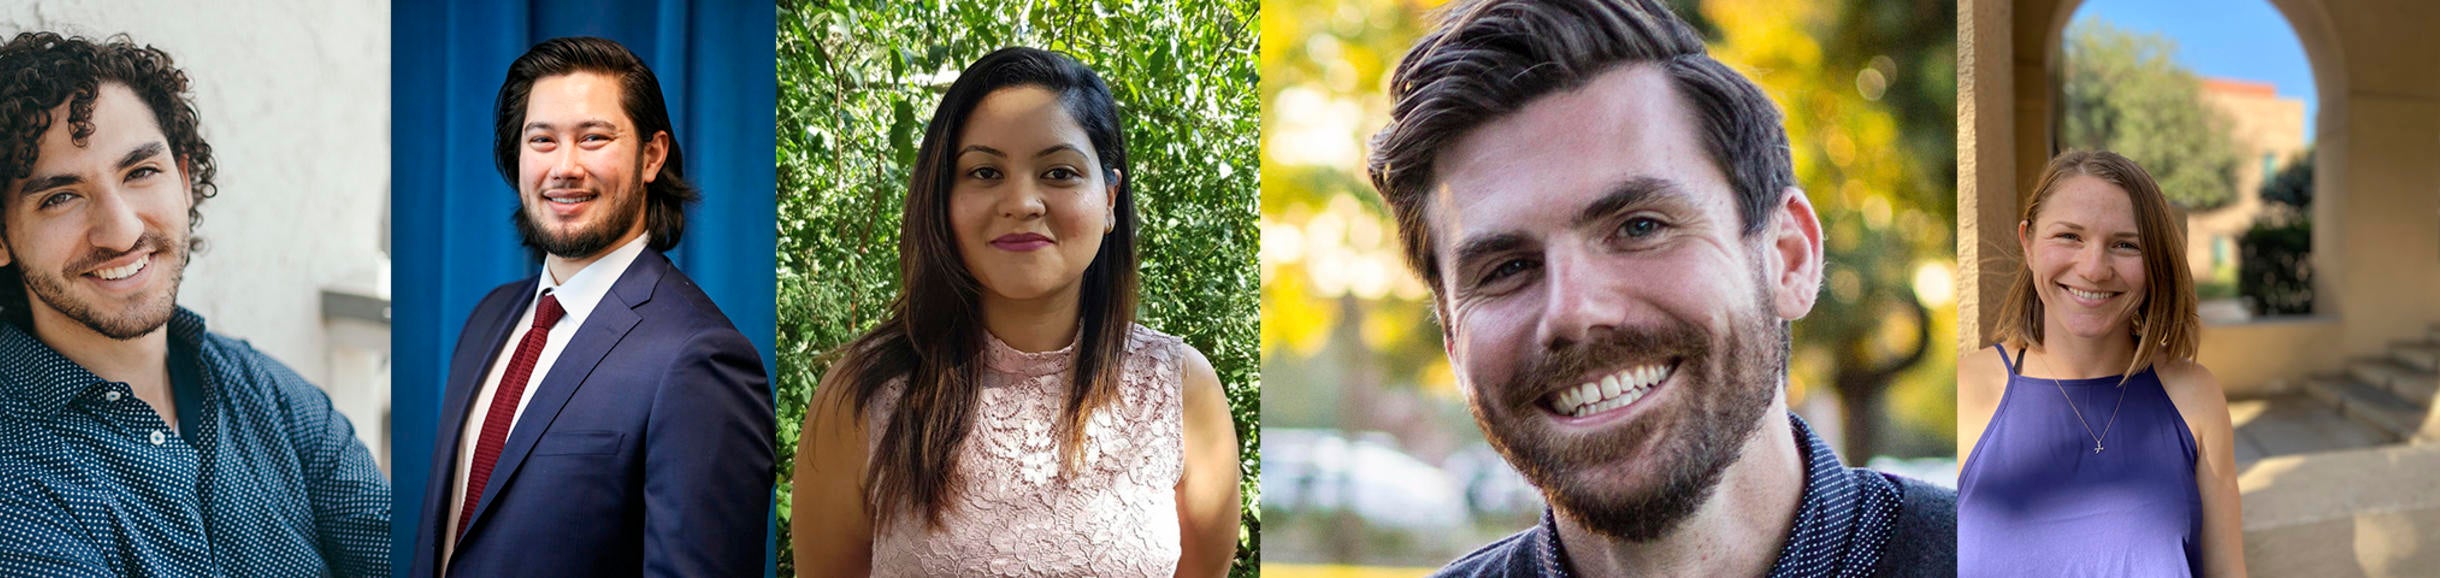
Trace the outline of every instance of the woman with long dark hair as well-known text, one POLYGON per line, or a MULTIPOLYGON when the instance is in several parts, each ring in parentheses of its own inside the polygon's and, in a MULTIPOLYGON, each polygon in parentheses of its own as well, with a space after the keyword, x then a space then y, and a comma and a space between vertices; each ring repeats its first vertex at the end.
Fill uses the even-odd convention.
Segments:
POLYGON ((1062 53, 1007 47, 974 62, 951 84, 928 126, 911 176, 899 244, 902 291, 880 325, 839 350, 808 411, 794 473, 792 540, 800 575, 1208 576, 1226 573, 1237 540, 1237 446, 1225 396, 1209 360, 1182 340, 1133 323, 1137 304, 1136 215, 1118 106, 1096 73, 1062 53))
POLYGON ((2161 189, 2139 165, 2113 152, 2070 151, 2051 161, 2024 210, 2018 229, 2022 261, 1991 336, 1998 346, 1965 354, 1958 361, 1960 442, 1975 445, 1960 448, 1959 561, 1960 576, 2245 576, 2239 502, 2233 458, 2233 431, 2224 393, 2211 371, 2196 363, 2200 325, 2182 234, 2161 189))

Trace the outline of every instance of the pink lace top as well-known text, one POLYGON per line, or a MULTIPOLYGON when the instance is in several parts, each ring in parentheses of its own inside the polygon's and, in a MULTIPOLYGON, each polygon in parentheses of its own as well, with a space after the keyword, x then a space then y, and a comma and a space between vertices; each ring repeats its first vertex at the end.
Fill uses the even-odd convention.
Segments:
MULTIPOLYGON (((918 516, 906 511, 874 536, 872 568, 874 576, 1172 576, 1182 551, 1175 490, 1184 470, 1180 372, 1184 348, 1181 339, 1138 326, 1131 331, 1122 363, 1120 397, 1090 417, 1078 470, 1062 475, 1060 443, 1052 431, 1065 403, 1076 345, 1050 352, 1024 354, 992 336, 985 351, 980 410, 965 443, 956 482, 962 490, 937 529, 927 529, 918 516)), ((904 386, 901 380, 887 387, 868 416, 869 443, 876 447, 904 386)))

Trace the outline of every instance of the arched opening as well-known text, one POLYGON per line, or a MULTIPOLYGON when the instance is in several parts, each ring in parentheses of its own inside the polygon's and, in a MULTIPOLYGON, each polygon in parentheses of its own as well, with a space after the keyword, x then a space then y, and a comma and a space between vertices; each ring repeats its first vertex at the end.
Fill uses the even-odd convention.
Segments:
POLYGON ((2050 40, 2050 155, 2069 149, 2108 149, 2129 156, 2148 169, 2181 214, 2186 259, 2206 323, 2220 325, 2314 314, 2311 259, 2313 114, 2318 98, 2313 66, 2284 15, 2265 0, 2085 0, 2071 6, 2050 40))

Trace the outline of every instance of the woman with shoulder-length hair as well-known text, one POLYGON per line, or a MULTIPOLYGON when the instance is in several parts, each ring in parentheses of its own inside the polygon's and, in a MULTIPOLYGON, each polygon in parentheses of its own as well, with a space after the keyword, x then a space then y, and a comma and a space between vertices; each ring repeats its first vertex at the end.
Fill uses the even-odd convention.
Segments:
POLYGON ((1093 71, 1062 53, 1007 47, 975 61, 951 84, 928 126, 911 176, 899 244, 902 291, 881 324, 839 350, 809 409, 794 469, 792 540, 800 575, 1013 576, 1212 576, 1226 573, 1238 533, 1237 446, 1225 396, 1209 360, 1180 339, 1134 324, 1137 299, 1136 220, 1120 118, 1109 88, 1093 71))
POLYGON ((2070 151, 2050 161, 2018 223, 2022 262, 1990 337, 1998 345, 1960 356, 1960 414, 1960 447, 1959 574, 1977 576, 2244 576, 2239 501, 2232 447, 2233 430, 2222 388, 2212 373, 2194 361, 2201 327, 2182 234, 2163 192, 2139 165, 2113 152, 2070 151))

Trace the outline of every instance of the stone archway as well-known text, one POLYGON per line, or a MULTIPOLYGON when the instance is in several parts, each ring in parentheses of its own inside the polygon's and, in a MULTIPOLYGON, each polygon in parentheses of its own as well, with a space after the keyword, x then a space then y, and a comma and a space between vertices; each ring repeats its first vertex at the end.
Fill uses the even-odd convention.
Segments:
MULTIPOLYGON (((1988 344, 1982 336, 1997 318, 1997 303, 2013 278, 2014 225, 2021 201, 2056 148, 2057 87, 2064 32, 2083 0, 1964 1, 1960 3, 1959 172, 1959 248, 1961 312, 1959 350, 1972 351, 1988 344)), ((2345 291, 2351 243, 2346 239, 2349 107, 2346 53, 2323 0, 2268 0, 2287 20, 2311 64, 2320 105, 2315 117, 2317 199, 2313 216, 2315 224, 2316 317, 2216 328, 2213 337, 2230 346, 2206 352, 2206 365, 2221 368, 2211 357, 2227 357, 2222 374, 2236 373, 2242 383, 2230 385, 2240 391, 2277 387, 2276 381, 2335 368, 2335 363, 2316 365, 2316 360, 2339 358, 2348 346, 2369 347, 2377 343, 2349 341, 2338 328, 2349 298, 2345 291)))
MULTIPOLYGON (((2285 17, 2311 62, 2317 94, 2314 224, 2315 314, 2206 327, 2200 361, 2216 373, 2231 398, 2328 392, 2331 380, 2364 379, 2366 360, 2408 370, 2405 391, 2422 393, 2404 435, 2376 447, 2267 456, 2240 466, 2247 564, 2259 575, 2383 575, 2421 573, 2440 566, 2440 548, 2429 547, 2440 525, 2440 403, 2433 403, 2440 367, 2440 68, 2440 3, 2405 0, 2266 0, 2285 17)), ((2055 74, 2063 30, 2082 0, 1959 0, 1959 348, 1978 350, 2013 273, 2014 225, 2020 192, 2028 190, 2050 154, 2055 74)))

